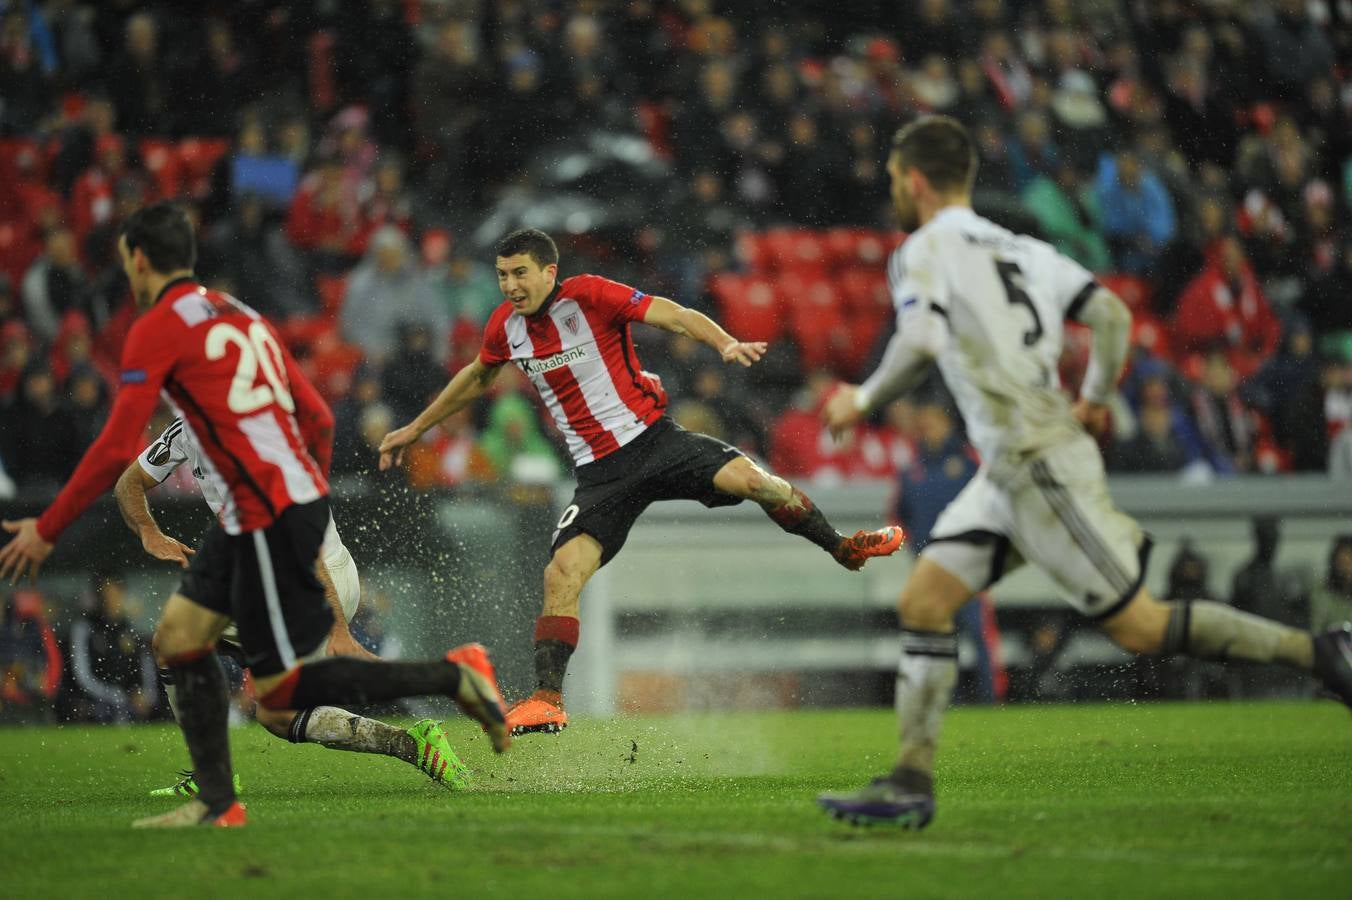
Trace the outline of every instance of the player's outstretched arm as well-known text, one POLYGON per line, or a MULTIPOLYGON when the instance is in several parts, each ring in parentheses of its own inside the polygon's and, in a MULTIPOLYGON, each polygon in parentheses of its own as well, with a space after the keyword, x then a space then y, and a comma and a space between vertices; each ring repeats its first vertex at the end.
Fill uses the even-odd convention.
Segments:
POLYGON ((380 658, 356 642, 352 635, 335 585, 323 559, 316 562, 316 574, 323 588, 324 596, 334 615, 334 621, 330 632, 327 655, 332 656, 336 655, 355 656, 373 659, 380 658))
POLYGON ((765 342, 741 342, 725 331, 714 321, 700 312, 682 306, 668 299, 654 296, 644 316, 644 323, 678 334, 687 335, 711 347, 719 352, 724 362, 736 362, 747 368, 760 360, 768 349, 765 342))
POLYGON ((488 366, 477 358, 457 372, 439 395, 410 423, 387 434, 379 446, 380 457, 379 468, 383 471, 401 462, 405 449, 414 443, 429 429, 467 406, 484 393, 496 378, 501 366, 488 366))
POLYGON ((840 439, 867 414, 896 398, 917 384, 946 344, 949 334, 942 318, 928 313, 910 318, 905 327, 901 326, 889 342, 879 368, 861 385, 842 384, 834 391, 822 409, 821 418, 836 439, 840 439))
POLYGON ((1107 404, 1115 388, 1128 354, 1132 320, 1130 311, 1126 304, 1111 291, 1100 286, 1095 290, 1077 313, 1075 318, 1093 331, 1093 338, 1088 366, 1083 381, 1079 400, 1074 406, 1074 414, 1083 427, 1095 437, 1101 437, 1109 427, 1109 413, 1107 404))
POLYGON ((185 569, 188 565, 188 559, 195 551, 186 545, 162 532, 148 505, 147 492, 159 483, 142 468, 138 462, 133 461, 119 478, 114 490, 114 495, 123 518, 127 525, 140 540, 147 553, 157 559, 177 563, 185 569))

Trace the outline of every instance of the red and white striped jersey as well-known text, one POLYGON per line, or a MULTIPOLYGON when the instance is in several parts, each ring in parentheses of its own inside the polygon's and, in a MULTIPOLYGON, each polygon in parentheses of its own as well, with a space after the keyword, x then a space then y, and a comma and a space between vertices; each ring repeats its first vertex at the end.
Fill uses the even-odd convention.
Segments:
POLYGON ((331 446, 332 414, 281 343, 271 325, 255 311, 229 295, 204 288, 193 279, 183 278, 166 285, 155 304, 134 323, 123 351, 120 385, 107 424, 55 501, 38 520, 38 530, 46 540, 52 540, 113 482, 140 448, 141 436, 161 394, 183 423, 183 433, 201 449, 200 462, 205 474, 226 488, 218 518, 231 535, 268 527, 288 506, 314 501, 328 492, 324 470, 306 447, 314 447, 324 463, 331 446))
POLYGON ((660 418, 668 401, 660 385, 644 373, 636 355, 630 333, 630 323, 643 320, 653 298, 639 290, 595 275, 579 275, 561 281, 534 316, 520 316, 507 301, 498 307, 488 320, 479 359, 487 367, 513 362, 531 379, 565 438, 576 466, 596 461, 630 442, 660 418))

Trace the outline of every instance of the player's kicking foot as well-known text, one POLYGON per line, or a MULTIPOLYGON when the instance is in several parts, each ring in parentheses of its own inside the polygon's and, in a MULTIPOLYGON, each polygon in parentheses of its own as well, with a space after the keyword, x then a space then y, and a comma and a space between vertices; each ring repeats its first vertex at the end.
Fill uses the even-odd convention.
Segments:
POLYGON ((511 735, 505 723, 503 705, 494 670, 485 647, 476 643, 469 643, 453 649, 446 654, 446 659, 459 666, 461 676, 458 689, 453 698, 462 711, 481 724, 490 737, 495 752, 502 753, 511 745, 511 735))
MULTIPOLYGON (((180 781, 169 787, 155 789, 149 792, 149 796, 157 798, 197 798, 199 791, 195 778, 195 773, 191 771, 179 771, 180 781)), ((242 793, 240 776, 236 772, 233 776, 233 784, 236 795, 242 793)))
POLYGON ((902 528, 895 526, 885 528, 872 531, 859 530, 852 537, 844 538, 832 556, 845 568, 854 571, 860 570, 869 558, 889 556, 897 551, 904 543, 905 535, 902 528))
POLYGON ((531 733, 558 733, 568 726, 568 717, 561 704, 561 697, 558 692, 538 690, 528 698, 513 705, 507 714, 507 724, 513 736, 531 733))
POLYGON ((449 789, 456 790, 467 788, 470 783, 470 772, 454 752, 440 726, 431 719, 422 719, 406 731, 413 739, 417 748, 417 755, 414 764, 435 782, 449 789))
POLYGON ((1323 681, 1324 687, 1352 709, 1352 624, 1345 623, 1314 637, 1314 672, 1323 681))
POLYGON ((247 822, 246 808, 237 799, 223 812, 214 815, 210 813, 205 803, 197 798, 169 812, 159 815, 135 820, 131 826, 136 829, 153 828, 171 828, 204 826, 211 827, 243 827, 247 822))
POLYGON ((933 818, 935 811, 935 801, 932 793, 904 788, 888 777, 875 778, 867 787, 853 793, 819 795, 817 801, 830 815, 855 825, 888 825, 915 830, 923 829, 933 818))

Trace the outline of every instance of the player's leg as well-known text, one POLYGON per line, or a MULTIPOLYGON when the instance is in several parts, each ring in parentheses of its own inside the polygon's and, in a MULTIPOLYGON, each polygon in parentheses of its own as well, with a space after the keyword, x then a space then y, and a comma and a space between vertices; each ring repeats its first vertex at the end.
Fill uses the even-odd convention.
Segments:
POLYGON ((551 559, 544 571, 544 603, 533 635, 536 684, 534 692, 507 712, 508 725, 514 735, 535 732, 556 733, 569 724, 562 702, 562 688, 567 669, 580 637, 580 593, 591 577, 621 550, 634 523, 656 496, 649 468, 652 449, 642 456, 631 459, 631 469, 594 482, 584 466, 579 472, 578 490, 561 516, 553 536, 551 559))
POLYGON ((200 605, 177 592, 169 599, 154 636, 153 645, 158 664, 168 671, 178 693, 178 720, 192 761, 198 792, 195 800, 169 813, 136 821, 133 827, 177 827, 202 824, 243 825, 243 810, 236 801, 228 740, 229 686, 213 645, 229 621, 224 614, 200 605))
POLYGON ((833 816, 858 824, 891 824, 909 828, 924 828, 934 816, 934 763, 943 718, 957 680, 957 638, 953 616, 972 595, 973 589, 935 560, 922 554, 902 591, 899 603, 901 626, 901 656, 896 679, 895 702, 900 739, 899 755, 892 771, 853 793, 820 795, 818 802, 833 816))
POLYGON ((856 823, 886 823, 922 829, 934 815, 934 767, 942 720, 957 679, 958 645, 954 616, 967 600, 1023 564, 1008 538, 993 529, 1007 528, 1008 503, 980 471, 938 518, 931 543, 924 548, 898 599, 898 611, 901 628, 901 654, 896 682, 895 704, 900 736, 899 756, 893 770, 856 793, 822 795, 818 802, 832 814, 856 823))
POLYGON ((1103 630, 1123 649, 1137 654, 1184 655, 1207 661, 1278 664, 1309 673, 1322 680, 1324 687, 1352 708, 1352 630, 1345 626, 1317 636, 1210 600, 1159 601, 1143 588, 1120 610, 1102 621, 1103 630))
POLYGON ((1130 652, 1150 654, 1184 654, 1201 660, 1281 664, 1318 675, 1331 691, 1352 705, 1352 656, 1343 657, 1347 633, 1336 631, 1319 637, 1210 600, 1187 600, 1162 604, 1141 587, 1150 545, 1134 521, 1117 510, 1110 499, 1096 447, 1088 438, 1056 449, 1029 466, 1030 481, 1017 492, 1014 506, 1018 539, 1026 556, 1050 573, 1066 590, 1073 605, 1098 622, 1115 642, 1130 652))
POLYGON ((314 743, 330 749, 389 756, 413 765, 437 783, 450 788, 460 788, 469 785, 469 772, 450 746, 449 741, 439 725, 431 719, 421 720, 408 729, 403 729, 332 706, 320 706, 302 710, 274 710, 260 704, 256 710, 256 721, 275 736, 294 743, 314 743))
POLYGON ((314 567, 329 516, 327 502, 322 500, 289 508, 269 528, 231 538, 237 545, 234 590, 234 611, 260 705, 273 710, 298 710, 351 703, 361 705, 421 695, 451 696, 464 711, 485 726, 498 753, 509 747, 494 673, 485 651, 476 644, 456 649, 441 660, 421 662, 389 662, 342 656, 320 658, 332 623, 332 614, 314 567))
POLYGON ((833 527, 817 505, 799 489, 740 454, 720 467, 712 480, 716 490, 734 497, 749 499, 759 504, 773 522, 787 532, 805 538, 823 549, 845 568, 858 571, 870 557, 889 555, 899 549, 904 539, 904 533, 899 527, 893 526, 873 531, 860 531, 848 538, 833 527))

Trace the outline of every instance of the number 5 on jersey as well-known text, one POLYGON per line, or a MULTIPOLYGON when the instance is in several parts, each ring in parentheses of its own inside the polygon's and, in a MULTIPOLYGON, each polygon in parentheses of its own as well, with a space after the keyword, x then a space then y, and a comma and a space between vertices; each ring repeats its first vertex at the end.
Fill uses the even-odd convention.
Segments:
POLYGON ((1023 273, 1019 265, 1015 262, 996 259, 995 265, 1010 304, 1025 306, 1033 318, 1033 328, 1023 334, 1023 342, 1025 346, 1032 347, 1043 337, 1044 329, 1040 317, 1031 299, 1024 288, 1023 273))
POLYGON ((264 323, 255 320, 249 327, 247 334, 232 324, 222 322, 212 327, 206 335, 205 350, 207 358, 214 361, 225 357, 227 345, 235 345, 239 351, 239 357, 228 397, 228 405, 231 411, 240 415, 248 415, 275 402, 285 411, 292 414, 295 410, 294 401, 282 374, 284 367, 282 351, 264 323), (261 366, 266 384, 254 385, 261 366))

